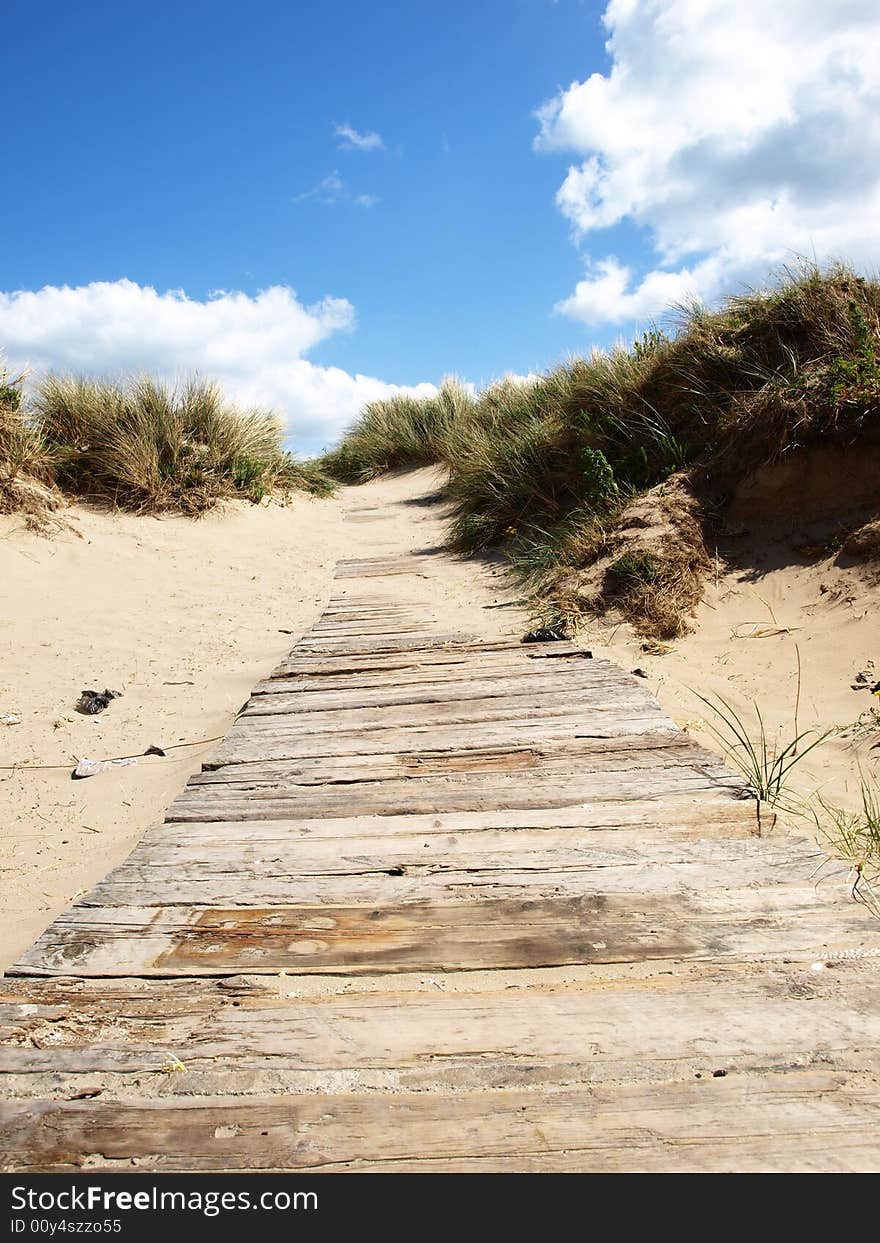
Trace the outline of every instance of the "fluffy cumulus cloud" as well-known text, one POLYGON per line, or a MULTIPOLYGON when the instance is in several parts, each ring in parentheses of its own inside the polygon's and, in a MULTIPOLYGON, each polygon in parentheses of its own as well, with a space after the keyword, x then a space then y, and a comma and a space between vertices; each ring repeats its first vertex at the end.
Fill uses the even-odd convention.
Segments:
MULTIPOLYGON (((314 453, 337 438, 366 402, 397 392, 399 387, 369 376, 316 365, 303 356, 317 344, 354 326, 355 310, 346 299, 328 298, 308 307, 298 301, 293 290, 284 286, 269 287, 253 297, 240 292, 219 292, 203 301, 189 298, 181 291, 160 292, 125 279, 76 287, 46 287, 37 291, 0 292, 0 338, 9 366, 36 375, 50 369, 108 376, 144 371, 173 380, 195 373, 218 380, 228 394, 245 403, 269 407, 284 415, 294 449, 314 453)), ((420 385, 412 392, 434 392, 433 385, 420 385)))
POLYGON ((612 0, 604 14, 611 68, 565 89, 539 109, 538 149, 578 154, 557 194, 557 203, 590 253, 586 276, 558 309, 587 323, 618 322, 657 314, 669 301, 694 296, 709 300, 743 282, 760 279, 794 257, 841 258, 873 270, 877 262, 877 220, 880 213, 880 7, 857 0, 800 0, 779 4, 755 0, 612 0), (600 250, 597 234, 624 221, 644 231, 651 248, 648 272, 636 271, 600 250))

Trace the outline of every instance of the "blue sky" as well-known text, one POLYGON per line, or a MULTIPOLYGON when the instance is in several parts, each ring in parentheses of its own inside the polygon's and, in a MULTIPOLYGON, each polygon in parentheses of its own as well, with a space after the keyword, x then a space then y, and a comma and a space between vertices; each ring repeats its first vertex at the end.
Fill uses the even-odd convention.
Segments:
POLYGON ((837 255, 871 266, 877 206, 878 126, 878 18, 848 0, 791 0, 769 18, 766 5, 664 0, 615 0, 610 6, 574 0, 500 0, 388 3, 177 2, 52 3, 6 0, 4 35, 17 71, 2 78, 6 190, 0 202, 0 343, 12 365, 100 370, 213 371, 234 393, 282 408, 298 448, 312 450, 333 439, 364 400, 400 385, 435 383, 449 371, 478 384, 508 371, 525 373, 633 332, 674 299, 694 294, 710 300, 797 254, 837 255))

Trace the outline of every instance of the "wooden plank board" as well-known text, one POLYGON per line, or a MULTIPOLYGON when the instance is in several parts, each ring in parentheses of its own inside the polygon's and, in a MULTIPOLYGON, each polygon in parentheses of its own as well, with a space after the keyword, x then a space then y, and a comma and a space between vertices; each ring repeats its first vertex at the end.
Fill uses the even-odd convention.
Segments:
POLYGON ((338 563, 333 577, 337 580, 395 578, 402 576, 428 576, 433 566, 429 558, 409 558, 395 557, 383 560, 377 559, 371 562, 338 563))
POLYGON ((637 688, 622 687, 603 692, 599 703, 593 693, 571 689, 563 696, 554 690, 518 695, 458 698, 411 703, 300 711, 299 704, 273 696, 269 703, 256 702, 238 716, 234 729, 239 733, 260 731, 282 732, 289 737, 318 731, 412 727, 528 719, 534 721, 560 717, 560 701, 564 701, 567 714, 578 717, 587 729, 593 720, 627 716, 636 710, 640 717, 652 712, 659 718, 663 713, 637 688))
POLYGON ((775 1065, 841 1064, 848 1048, 869 1049, 876 1034, 880 973, 869 960, 815 972, 806 964, 777 963, 758 973, 748 964, 695 963, 670 969, 662 964, 561 969, 529 974, 525 984, 494 973, 445 977, 449 990, 416 976, 377 977, 327 989, 327 981, 301 981, 243 976, 222 980, 57 981, 50 979, 0 980, 0 1073, 19 1076, 16 1087, 40 1092, 39 1076, 158 1072, 167 1062, 169 1051, 185 1062, 188 1077, 172 1076, 164 1091, 191 1095, 210 1073, 232 1072, 249 1094, 260 1089, 260 1075, 271 1075, 293 1091, 331 1091, 340 1071, 362 1088, 383 1086, 392 1071, 405 1088, 476 1088, 539 1083, 690 1081, 721 1066, 733 1072, 768 1071, 775 1065))
POLYGON ((574 648, 561 651, 554 645, 552 650, 527 650, 518 645, 500 642, 494 646, 483 644, 477 649, 465 645, 430 648, 419 650, 324 654, 309 652, 299 647, 285 660, 280 663, 272 677, 339 675, 358 673, 435 668, 446 666, 471 666, 468 676, 473 676, 473 660, 478 654, 480 671, 487 668, 494 659, 505 657, 509 659, 572 661, 589 658, 589 652, 574 648))
MULTIPOLYGON (((283 731, 233 729, 205 763, 207 768, 233 763, 270 761, 336 755, 422 754, 426 751, 460 753, 476 742, 480 748, 518 748, 587 737, 611 739, 641 735, 656 735, 664 726, 663 714, 650 710, 643 715, 633 715, 622 719, 619 713, 594 711, 587 720, 583 712, 549 718, 482 722, 479 731, 466 723, 351 730, 341 729, 292 735, 283 731)), ((680 732, 669 726, 669 736, 676 736, 680 732)))
POLYGON ((300 641, 297 649, 304 654, 331 655, 365 655, 387 653, 426 651, 438 648, 457 647, 476 637, 459 633, 440 633, 429 632, 421 634, 358 639, 325 637, 307 633, 300 641))
POLYGON ((318 902, 329 904, 397 903, 483 897, 540 899, 591 895, 676 893, 717 888, 721 875, 729 888, 797 882, 808 883, 817 863, 811 845, 798 851, 788 842, 771 851, 759 839, 681 842, 649 852, 613 833, 608 843, 591 836, 589 843, 546 841, 547 834, 536 833, 531 841, 491 840, 476 836, 464 842, 353 838, 340 848, 338 842, 315 848, 301 841, 272 847, 215 844, 207 861, 198 847, 165 849, 153 842, 139 849, 82 899, 82 905, 151 906, 225 904, 233 895, 238 905, 265 906, 318 902))
POLYGON ((588 834, 579 829, 479 829, 469 833, 441 832, 394 834, 358 830, 361 822, 354 820, 344 838, 289 832, 287 838, 277 837, 270 842, 250 841, 216 822, 210 853, 206 856, 204 839, 194 840, 169 827, 146 838, 100 885, 132 874, 157 891, 173 870, 179 875, 241 872, 243 880, 278 874, 291 878, 385 874, 392 868, 410 877, 486 871, 559 871, 567 869, 594 876, 593 885, 600 885, 603 874, 627 869, 633 877, 642 877, 652 889, 653 872, 699 864, 712 878, 710 887, 717 887, 718 876, 725 875, 735 885, 747 884, 743 873, 764 865, 763 883, 808 879, 815 866, 815 847, 808 839, 741 837, 674 837, 668 842, 644 844, 637 829, 594 830, 588 834), (146 873, 156 870, 152 881, 146 873))
POLYGON ((542 669, 526 679, 518 672, 492 678, 472 677, 466 679, 430 681, 389 686, 386 679, 384 686, 368 688, 350 687, 334 690, 312 684, 295 689, 286 688, 277 681, 268 683, 270 690, 252 695, 243 715, 250 716, 284 712, 311 712, 358 707, 362 708, 483 701, 490 698, 513 701, 512 708, 526 695, 575 695, 591 692, 612 696, 620 689, 620 679, 601 679, 582 669, 555 674, 542 669))
POLYGON ((701 794, 660 800, 600 801, 548 808, 443 811, 439 813, 366 815, 355 817, 304 817, 218 821, 188 821, 184 836, 182 831, 159 824, 147 832, 143 842, 162 841, 178 842, 203 841, 206 845, 224 841, 278 841, 290 838, 337 842, 350 836, 393 837, 459 838, 486 831, 518 837, 522 832, 571 832, 590 836, 600 832, 640 833, 645 840, 682 835, 700 838, 756 836, 755 803, 730 798, 722 791, 710 800, 701 794))
MULTIPOLYGON (((465 661, 448 662, 440 667, 417 665, 394 670, 380 669, 337 674, 330 672, 279 674, 255 685, 251 699, 269 695, 299 695, 305 703, 306 697, 343 693, 353 701, 363 693, 365 706, 370 702, 370 691, 390 697, 396 695, 417 697, 410 702, 417 702, 420 694, 435 691, 440 694, 464 693, 470 685, 495 693, 495 685, 529 687, 553 684, 554 674, 546 662, 520 660, 516 662, 494 663, 482 662, 477 672, 465 661)), ((560 662, 555 675, 558 685, 586 680, 587 675, 574 666, 574 662, 560 662)), ((598 671, 591 675, 592 684, 599 685, 603 678, 616 679, 619 685, 620 675, 598 671)))
MULTIPOLYGON (((456 685, 482 683, 489 690, 494 682, 517 682, 522 688, 540 684, 548 675, 548 663, 529 660, 509 661, 482 661, 477 672, 467 661, 454 659, 430 664, 408 661, 398 662, 393 668, 369 666, 338 672, 334 669, 315 666, 290 672, 280 671, 255 686, 252 692, 252 699, 262 695, 287 694, 321 694, 343 691, 353 696, 362 691, 381 690, 391 693, 396 689, 403 693, 413 691, 417 694, 422 687, 449 688, 454 691, 456 685)), ((557 668, 560 681, 580 676, 573 662, 559 662, 557 668)), ((602 675, 594 675, 594 681, 599 685, 602 675)))
POLYGON ((814 956, 827 949, 880 949, 880 930, 866 930, 864 914, 854 905, 829 916, 830 900, 811 885, 781 883, 772 887, 720 888, 699 892, 602 894, 556 898, 449 898, 394 903, 390 897, 374 904, 294 906, 75 906, 62 915, 12 968, 9 974, 50 972, 86 976, 163 975, 225 975, 235 973, 345 974, 535 968, 571 964, 761 956, 814 956))
POLYGON ((683 735, 660 731, 610 737, 578 738, 512 747, 477 747, 441 752, 431 751, 366 755, 329 755, 293 760, 267 761, 207 768, 190 779, 189 788, 228 783, 323 785, 399 779, 416 779, 460 773, 520 773, 526 771, 541 777, 564 772, 583 777, 585 765, 598 770, 626 767, 651 768, 671 763, 699 765, 701 771, 723 771, 716 758, 683 735))
POLYGON ((307 640, 314 638, 331 638, 394 637, 399 635, 416 636, 425 634, 424 622, 397 617, 372 620, 355 620, 347 622, 330 622, 318 623, 309 630, 304 637, 307 640))
POLYGON ((880 1090, 871 1078, 843 1077, 830 1071, 793 1072, 655 1085, 648 1096, 640 1085, 593 1085, 578 1089, 460 1093, 349 1093, 250 1098, 180 1098, 132 1103, 123 1101, 23 1102, 2 1108, 3 1149, 18 1154, 16 1169, 71 1170, 87 1161, 91 1169, 133 1159, 146 1171, 202 1170, 397 1171, 565 1171, 874 1170, 880 1153, 876 1124, 880 1090))
MULTIPOLYGON (((643 800, 646 795, 644 773, 625 772, 608 774, 603 782, 596 773, 587 773, 576 782, 499 781, 489 786, 484 779, 445 778, 398 782, 362 783, 317 789, 306 786, 295 789, 250 788, 226 784, 210 787, 190 787, 169 809, 167 820, 181 824, 189 820, 234 820, 308 817, 317 815, 350 817, 365 815, 426 814, 432 812, 526 808, 569 807, 574 801, 643 800)), ((687 770, 667 770, 651 781, 651 794, 658 799, 688 795, 701 796, 714 805, 719 790, 728 789, 731 797, 738 793, 739 786, 724 787, 713 778, 687 770)))

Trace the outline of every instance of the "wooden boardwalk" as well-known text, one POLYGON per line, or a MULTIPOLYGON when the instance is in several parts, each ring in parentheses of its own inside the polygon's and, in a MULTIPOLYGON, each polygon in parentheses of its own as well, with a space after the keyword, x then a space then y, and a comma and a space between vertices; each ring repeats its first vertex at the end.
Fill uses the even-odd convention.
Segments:
POLYGON ((258 686, 217 753, 124 863, 57 920, 0 983, 0 1066, 5 1078, 1 1148, 10 1169, 275 1170, 869 1170, 880 1166, 877 1002, 880 997, 880 925, 833 886, 815 886, 816 847, 796 837, 757 835, 754 803, 742 799, 740 779, 673 725, 638 680, 568 644, 529 645, 450 633, 408 600, 409 575, 430 573, 430 558, 403 556, 340 563, 327 611, 271 678, 258 686))

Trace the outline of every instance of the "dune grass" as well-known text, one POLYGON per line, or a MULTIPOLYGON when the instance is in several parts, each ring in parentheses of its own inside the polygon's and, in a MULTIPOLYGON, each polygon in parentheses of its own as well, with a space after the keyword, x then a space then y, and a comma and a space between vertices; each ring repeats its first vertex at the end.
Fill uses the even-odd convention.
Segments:
POLYGON ((499 547, 540 592, 579 597, 570 573, 606 560, 603 582, 582 593, 585 607, 615 601, 643 631, 668 637, 681 631, 699 595, 709 559, 700 531, 708 505, 720 505, 743 476, 801 447, 822 441, 845 443, 880 435, 880 284, 839 266, 827 271, 808 267, 784 274, 772 287, 731 297, 716 311, 694 306, 670 310, 667 332, 654 327, 630 345, 573 359, 525 383, 508 378, 473 396, 449 381, 432 399, 396 398, 370 405, 324 466, 335 477, 355 483, 394 467, 438 463, 448 469, 448 494, 452 504, 451 545, 466 554, 499 547), (656 522, 643 506, 635 516, 632 504, 646 497, 657 498, 656 522), (636 538, 635 530, 656 527, 657 539, 636 538), (640 573, 623 572, 632 557, 640 560, 640 573))
POLYGON ((23 512, 29 526, 38 528, 44 525, 49 514, 58 507, 59 497, 54 484, 54 463, 53 456, 40 431, 22 408, 22 377, 10 377, 0 365, 0 513, 23 512))
POLYGON ((446 446, 454 428, 469 417, 473 404, 470 394, 455 377, 446 377, 435 396, 419 398, 403 393, 367 405, 354 427, 344 439, 338 449, 325 456, 321 465, 332 477, 346 483, 362 483, 394 469, 413 468, 443 460, 446 446))
POLYGON ((759 706, 755 705, 756 729, 751 730, 730 702, 718 695, 712 699, 697 693, 697 697, 712 713, 717 724, 708 721, 708 727, 722 746, 723 751, 747 782, 750 791, 756 801, 791 812, 801 811, 790 787, 793 769, 812 751, 836 732, 833 727, 819 734, 813 730, 800 731, 791 735, 786 742, 769 737, 759 706))
POLYGON ((298 489, 325 495, 334 484, 317 465, 296 462, 283 448, 281 421, 260 410, 242 410, 224 399, 216 384, 193 380, 175 388, 144 376, 119 384, 79 377, 49 375, 37 385, 31 417, 52 462, 53 479, 64 493, 103 505, 144 513, 200 514, 225 498, 239 498, 257 502, 267 495, 298 489))

